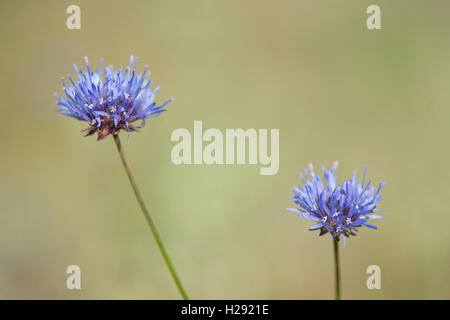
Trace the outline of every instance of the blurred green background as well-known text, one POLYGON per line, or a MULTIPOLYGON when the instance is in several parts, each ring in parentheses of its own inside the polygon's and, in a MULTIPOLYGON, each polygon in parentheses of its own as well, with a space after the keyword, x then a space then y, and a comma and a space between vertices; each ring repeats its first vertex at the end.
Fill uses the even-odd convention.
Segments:
POLYGON ((163 85, 156 99, 161 102, 172 96, 176 99, 163 116, 148 121, 144 129, 122 142, 133 170, 172 259, 191 298, 204 299, 333 299, 332 239, 306 230, 312 223, 286 211, 292 186, 300 183, 298 175, 311 161, 318 168, 339 159, 338 177, 342 180, 356 170, 360 177, 367 164, 369 178, 387 182, 381 207, 388 210, 377 231, 365 228, 342 249, 343 299, 449 299, 450 238, 449 193, 450 39, 449 1, 390 1, 336 0, 250 1, 4 1, 0 1, 0 85, 1 102, 0 179, 0 299, 46 299, 179 299, 178 293, 135 200, 111 138, 98 143, 94 137, 83 138, 81 131, 87 125, 56 113, 53 92, 62 93, 60 78, 74 74, 72 63, 83 65, 83 56, 88 55, 93 68, 103 56, 107 65, 127 64, 130 54, 140 57, 139 72, 149 63, 155 85, 163 85), (280 170, 276 176, 260 176, 258 166, 175 166, 170 159, 172 131, 179 128, 193 129, 193 120, 203 120, 203 128, 280 128, 280 170), (370 31, 366 28, 366 7, 375 3, 381 6, 382 30, 370 31), (67 265, 80 265, 82 274, 82 291, 66 290, 67 265), (373 264, 381 266, 382 290, 366 289, 366 267, 373 264), (81 7, 81 30, 66 29, 66 7, 75 3, 81 7))

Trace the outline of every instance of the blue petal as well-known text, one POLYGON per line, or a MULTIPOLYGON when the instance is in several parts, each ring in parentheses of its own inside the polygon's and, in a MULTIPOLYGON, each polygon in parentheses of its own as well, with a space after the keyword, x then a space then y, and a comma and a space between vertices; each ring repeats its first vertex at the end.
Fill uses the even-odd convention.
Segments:
POLYGON ((317 224, 316 224, 310 227, 309 230, 315 230, 320 228, 324 226, 324 225, 323 223, 319 223, 317 224))
POLYGON ((384 218, 383 216, 375 215, 369 215, 365 217, 368 219, 384 219, 384 218))

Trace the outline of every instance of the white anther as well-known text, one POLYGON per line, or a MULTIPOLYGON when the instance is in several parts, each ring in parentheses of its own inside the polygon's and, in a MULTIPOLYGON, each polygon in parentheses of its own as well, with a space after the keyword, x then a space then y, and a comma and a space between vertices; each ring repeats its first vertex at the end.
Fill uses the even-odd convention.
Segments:
POLYGON ((117 111, 117 107, 115 106, 113 106, 110 108, 111 112, 116 112, 117 111))
POLYGON ((335 217, 339 215, 341 213, 339 212, 335 212, 337 213, 333 214, 333 217, 335 217))
POLYGON ((131 95, 125 92, 124 95, 127 100, 130 96, 131 95))
POLYGON ((321 222, 322 220, 322 223, 325 223, 327 220, 327 216, 323 217, 325 218, 322 218, 321 222))
POLYGON ((340 230, 342 229, 341 226, 338 226, 336 230, 336 232, 342 231, 340 230))
POLYGON ((346 222, 347 224, 351 224, 352 222, 350 218, 346 218, 346 222))

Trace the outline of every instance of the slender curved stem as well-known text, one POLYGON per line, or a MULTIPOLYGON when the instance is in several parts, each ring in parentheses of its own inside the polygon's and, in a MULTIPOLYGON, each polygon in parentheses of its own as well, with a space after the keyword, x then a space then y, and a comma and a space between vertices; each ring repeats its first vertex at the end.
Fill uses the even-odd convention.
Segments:
POLYGON ((335 290, 336 300, 340 300, 341 299, 340 290, 341 292, 340 279, 340 272, 339 253, 339 244, 337 240, 338 239, 332 238, 334 246, 334 252, 335 272, 335 290))
POLYGON ((148 223, 163 257, 174 280, 178 289, 184 300, 188 300, 188 297, 182 285, 180 280, 177 275, 175 270, 165 249, 159 235, 156 227, 138 189, 127 161, 121 146, 120 140, 118 135, 113 135, 115 143, 131 185, 137 200, 148 223))

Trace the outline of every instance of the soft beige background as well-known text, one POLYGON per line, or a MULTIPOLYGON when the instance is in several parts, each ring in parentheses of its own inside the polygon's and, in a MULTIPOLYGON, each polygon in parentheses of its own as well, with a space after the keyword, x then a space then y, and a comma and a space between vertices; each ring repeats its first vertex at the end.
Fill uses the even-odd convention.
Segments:
POLYGON ((163 85, 157 99, 177 98, 164 115, 148 122, 146 128, 123 143, 130 162, 171 256, 192 299, 327 299, 333 297, 332 239, 307 231, 311 223, 286 211, 292 186, 299 183, 298 173, 311 161, 318 167, 340 160, 339 179, 349 176, 354 169, 361 173, 368 164, 370 178, 387 182, 382 207, 388 211, 384 220, 378 221, 379 231, 365 229, 342 250, 343 297, 365 299, 415 299, 450 298, 449 168, 450 64, 450 3, 446 1, 364 1, 360 0, 294 1, 75 1, 82 8, 82 30, 72 32, 65 27, 66 8, 73 1, 0 1, 0 92, 1 98, 0 163, 0 298, 116 299, 175 299, 179 297, 130 188, 111 138, 98 143, 93 137, 83 138, 80 132, 86 125, 56 113, 53 92, 61 92, 60 78, 73 73, 72 63, 82 64, 82 56, 88 55, 94 67, 101 56, 107 64, 126 64, 131 53, 140 58, 140 71, 148 62, 155 84, 163 85), (257 166, 175 166, 170 159, 172 131, 177 128, 192 128, 194 120, 203 120, 205 128, 280 128, 280 170, 276 176, 259 176, 257 166), (65 268, 73 263, 82 266, 82 291, 75 292, 65 289, 65 268), (366 7, 374 2, 382 7, 382 31, 370 31, 365 27, 366 7), (376 264, 382 268, 382 290, 368 290, 365 285, 367 265, 376 264))

